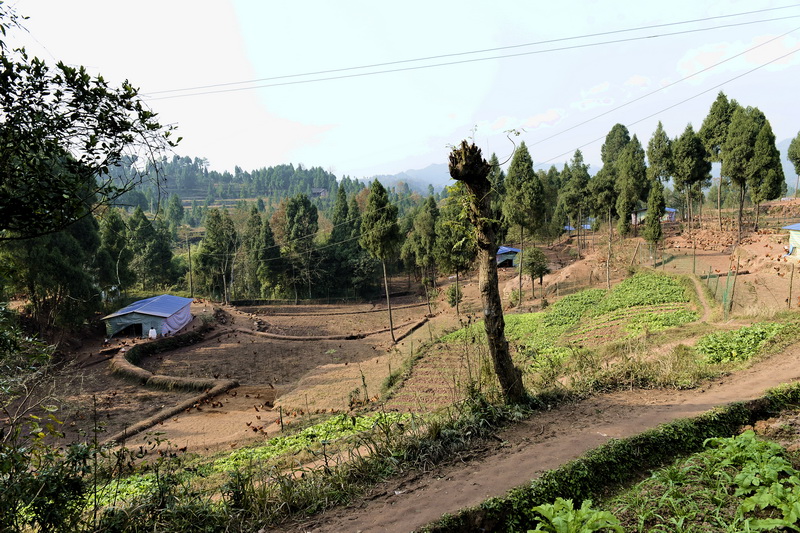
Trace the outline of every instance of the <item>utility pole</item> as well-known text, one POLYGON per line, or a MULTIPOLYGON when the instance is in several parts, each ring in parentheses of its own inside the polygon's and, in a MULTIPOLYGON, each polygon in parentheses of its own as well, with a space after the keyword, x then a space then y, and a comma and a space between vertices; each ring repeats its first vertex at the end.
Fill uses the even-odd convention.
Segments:
POLYGON ((188 256, 190 284, 190 297, 194 299, 193 288, 193 275, 192 270, 191 251, 191 247, 190 243, 188 239, 188 231, 186 237, 186 241, 188 252, 188 256))

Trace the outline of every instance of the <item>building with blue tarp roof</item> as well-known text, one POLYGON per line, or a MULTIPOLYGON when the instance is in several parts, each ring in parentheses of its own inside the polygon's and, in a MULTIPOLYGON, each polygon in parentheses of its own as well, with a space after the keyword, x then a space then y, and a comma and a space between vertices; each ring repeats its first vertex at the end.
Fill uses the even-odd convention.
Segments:
POLYGON ((496 256, 497 265, 498 267, 515 266, 517 262, 517 256, 521 250, 516 248, 505 246, 499 246, 496 256))
POLYGON ((786 255, 793 256, 799 255, 797 253, 798 247, 800 247, 800 223, 795 223, 797 224, 788 225, 781 228, 789 231, 789 248, 786 255))
POLYGON ((188 324, 192 319, 190 308, 193 299, 164 294, 135 302, 114 313, 107 315, 103 319, 106 323, 106 331, 109 338, 123 330, 128 330, 136 336, 146 336, 151 328, 155 329, 158 335, 169 335, 178 331, 188 324))

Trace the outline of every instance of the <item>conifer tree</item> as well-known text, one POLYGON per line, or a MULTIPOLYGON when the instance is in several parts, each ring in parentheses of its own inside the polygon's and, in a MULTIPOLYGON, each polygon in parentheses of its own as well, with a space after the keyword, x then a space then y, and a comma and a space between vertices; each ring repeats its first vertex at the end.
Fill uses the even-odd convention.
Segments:
MULTIPOLYGON (((702 140, 711 162, 722 162, 724 158, 724 146, 733 113, 739 104, 734 100, 729 101, 724 92, 720 91, 710 109, 698 133, 702 140)), ((721 210, 721 198, 723 185, 726 181, 725 174, 721 174, 717 190, 718 229, 722 231, 721 210)))
POLYGON ((798 189, 800 189, 800 131, 797 135, 790 143, 787 154, 788 159, 792 162, 797 178, 794 196, 798 198, 798 189))
MULTIPOLYGON (((519 256, 520 264, 524 257, 524 242, 525 230, 535 231, 542 222, 543 206, 543 189, 538 177, 533 170, 533 163, 527 147, 523 141, 514 153, 505 181, 506 195, 503 204, 503 212, 505 219, 508 223, 517 225, 520 229, 520 252, 519 256)), ((523 300, 522 285, 522 271, 520 271, 519 286, 520 304, 523 300)))
POLYGON ((389 321, 389 325, 392 341, 396 342, 393 325, 390 296, 386 263, 396 257, 399 252, 401 244, 401 237, 397 223, 398 208, 393 204, 389 202, 387 191, 376 178, 370 187, 366 208, 362 215, 360 242, 361 246, 380 262, 382 266, 389 321))
POLYGON ((655 268, 655 250, 659 242, 662 240, 663 234, 661 223, 661 219, 665 212, 665 203, 663 193, 663 184, 658 180, 654 180, 651 185, 647 203, 647 212, 643 234, 644 239, 650 244, 653 261, 653 265, 655 268))

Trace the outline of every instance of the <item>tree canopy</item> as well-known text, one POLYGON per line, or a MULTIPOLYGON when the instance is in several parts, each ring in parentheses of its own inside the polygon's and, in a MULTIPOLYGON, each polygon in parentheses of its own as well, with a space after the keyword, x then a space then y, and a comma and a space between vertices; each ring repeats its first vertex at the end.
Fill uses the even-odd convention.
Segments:
POLYGON ((175 145, 171 138, 172 128, 161 126, 155 113, 141 101, 137 89, 127 81, 119 87, 113 87, 101 76, 92 77, 83 66, 75 67, 59 62, 53 68, 38 58, 30 57, 23 48, 11 48, 4 40, 8 29, 20 29, 12 9, 0 3, 0 112, 0 240, 29 238, 58 231, 93 212, 98 206, 112 201, 141 182, 144 176, 143 169, 134 163, 112 177, 111 168, 123 162, 144 161, 175 145))

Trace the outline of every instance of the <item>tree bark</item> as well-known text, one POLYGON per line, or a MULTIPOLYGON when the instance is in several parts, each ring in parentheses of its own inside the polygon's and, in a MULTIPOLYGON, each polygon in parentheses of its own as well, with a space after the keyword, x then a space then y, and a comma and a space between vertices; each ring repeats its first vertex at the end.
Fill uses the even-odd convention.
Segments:
POLYGON ((497 228, 491 212, 490 199, 491 185, 487 178, 492 167, 482 158, 480 148, 463 140, 459 147, 452 150, 449 157, 449 169, 451 177, 464 183, 470 192, 470 217, 474 225, 478 250, 479 276, 479 288, 483 307, 484 323, 489 349, 504 398, 507 403, 523 403, 526 399, 526 393, 522 381, 521 371, 514 366, 504 333, 504 319, 498 284, 496 257, 497 250, 496 237, 497 228))
POLYGON ((393 326, 393 322, 390 298, 386 265, 385 261, 381 261, 383 269, 385 290, 387 305, 389 321, 391 337, 394 344, 397 342, 395 336, 393 326))
POLYGON ((755 224, 754 231, 758 232, 759 228, 760 208, 760 203, 759 201, 756 205, 755 210, 756 214, 755 219, 755 224))
POLYGON ((429 313, 429 315, 432 315, 432 310, 430 298, 429 289, 427 285, 425 277, 424 270, 423 268, 422 280, 422 284, 425 291, 426 300, 429 313))
POLYGON ((738 222, 737 238, 736 245, 741 244, 742 230, 742 224, 743 212, 745 197, 745 187, 741 185, 740 190, 739 199, 738 222))

